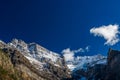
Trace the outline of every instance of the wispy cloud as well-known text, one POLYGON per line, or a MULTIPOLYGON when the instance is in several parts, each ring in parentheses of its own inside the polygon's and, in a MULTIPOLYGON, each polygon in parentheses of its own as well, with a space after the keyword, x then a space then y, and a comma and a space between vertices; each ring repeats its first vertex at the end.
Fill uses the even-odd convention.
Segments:
POLYGON ((84 52, 86 51, 82 48, 80 48, 76 50, 73 50, 74 53, 83 52, 84 52))
POLYGON ((85 49, 81 48, 80 48, 76 50, 72 50, 69 48, 63 50, 62 52, 64 57, 66 61, 73 61, 75 57, 74 58, 75 53, 81 53, 88 52, 90 48, 90 46, 86 46, 85 49))
POLYGON ((85 50, 88 52, 89 52, 90 48, 90 46, 86 46, 85 50))
POLYGON ((71 48, 66 48, 68 49, 64 49, 62 52, 65 59, 65 61, 73 61, 74 59, 74 52, 69 49, 71 48))
POLYGON ((119 32, 120 34, 119 29, 119 25, 114 24, 116 25, 110 25, 112 24, 105 26, 104 25, 97 28, 93 27, 94 28, 90 29, 90 33, 94 34, 94 36, 104 37, 103 38, 107 41, 103 44, 108 45, 114 45, 120 41, 119 37, 118 36, 119 32))

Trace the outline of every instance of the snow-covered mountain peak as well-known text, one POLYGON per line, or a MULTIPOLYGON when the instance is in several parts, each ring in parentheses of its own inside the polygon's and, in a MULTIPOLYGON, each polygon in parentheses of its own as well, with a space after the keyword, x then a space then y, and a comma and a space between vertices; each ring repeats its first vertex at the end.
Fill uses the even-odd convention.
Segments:
POLYGON ((41 46, 36 43, 29 43, 28 45, 28 49, 31 51, 35 51, 37 53, 41 52, 41 51, 49 53, 51 52, 45 48, 41 46))
POLYGON ((47 65, 46 61, 47 62, 49 62, 57 66, 63 65, 62 64, 63 59, 60 57, 60 55, 45 48, 36 43, 32 42, 34 43, 31 43, 27 44, 27 43, 21 40, 17 39, 13 39, 9 44, 8 42, 8 46, 15 48, 19 51, 27 58, 31 61, 30 62, 36 65, 38 66, 36 67, 42 68, 44 63, 44 65, 47 65))
POLYGON ((27 47, 27 42, 26 44, 23 40, 19 39, 13 39, 10 43, 15 46, 18 47, 19 46, 23 47, 27 47))

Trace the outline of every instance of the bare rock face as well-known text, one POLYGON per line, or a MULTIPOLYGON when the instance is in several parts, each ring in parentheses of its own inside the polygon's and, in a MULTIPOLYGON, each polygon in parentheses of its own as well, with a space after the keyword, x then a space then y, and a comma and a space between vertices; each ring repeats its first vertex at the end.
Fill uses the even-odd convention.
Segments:
MULTIPOLYGON (((21 40, 14 39, 12 42, 7 44, 3 42, 0 42, 0 48, 2 52, 2 55, 7 55, 7 59, 9 60, 10 64, 10 66, 7 66, 7 63, 4 63, 5 61, 1 59, 0 60, 4 65, 2 66, 4 69, 5 65, 8 67, 12 67, 11 70, 16 73, 14 73, 11 75, 16 77, 18 78, 16 79, 3 79, 6 80, 69 80, 71 77, 70 72, 65 63, 63 58, 60 55, 46 49, 39 45, 35 43, 32 43, 28 44, 21 40)), ((10 73, 9 70, 8 73, 10 73)), ((2 79, 0 79, 0 80, 4 80, 2 79)))
POLYGON ((106 80, 119 80, 120 78, 120 51, 109 49, 108 56, 108 60, 107 69, 106 73, 107 71, 106 80))
POLYGON ((55 66, 52 64, 48 62, 47 65, 48 63, 48 67, 47 67, 48 69, 40 71, 38 69, 37 70, 35 66, 31 64, 29 60, 25 57, 18 51, 13 49, 4 48, 2 51, 6 53, 9 57, 11 61, 12 64, 17 71, 18 69, 18 72, 20 75, 22 79, 23 80, 27 80, 25 79, 30 80, 65 80, 71 77, 70 76, 68 73, 68 71, 67 67, 62 68, 60 67, 55 66))
POLYGON ((4 51, 6 55, 8 55, 11 62, 15 70, 16 69, 18 73, 18 74, 22 80, 27 80, 25 79, 32 80, 46 80, 41 76, 43 75, 39 75, 41 74, 35 69, 33 65, 30 64, 32 63, 28 62, 30 61, 26 59, 19 51, 12 49, 8 48, 10 49, 7 48, 2 49, 3 53, 4 51))

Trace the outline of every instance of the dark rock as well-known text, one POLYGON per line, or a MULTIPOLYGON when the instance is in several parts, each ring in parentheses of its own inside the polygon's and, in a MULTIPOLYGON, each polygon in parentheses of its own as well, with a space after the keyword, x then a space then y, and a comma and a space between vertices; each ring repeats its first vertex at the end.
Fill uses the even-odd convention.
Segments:
POLYGON ((74 80, 78 80, 82 77, 85 77, 89 80, 93 80, 91 79, 98 80, 120 80, 120 51, 109 49, 108 54, 107 60, 107 64, 106 65, 104 64, 97 64, 92 67, 88 67, 87 71, 85 71, 81 69, 77 70, 78 71, 73 72, 73 78, 74 80))
POLYGON ((120 78, 120 51, 110 49, 108 53, 108 60, 107 71, 106 80, 119 80, 120 78))

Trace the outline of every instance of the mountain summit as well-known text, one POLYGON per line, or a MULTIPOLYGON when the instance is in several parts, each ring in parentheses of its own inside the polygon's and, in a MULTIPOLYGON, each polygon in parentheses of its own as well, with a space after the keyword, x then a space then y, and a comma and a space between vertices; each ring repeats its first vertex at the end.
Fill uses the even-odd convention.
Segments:
POLYGON ((60 58, 62 57, 58 54, 49 50, 48 50, 45 48, 35 43, 30 43, 28 44, 21 40, 15 39, 13 39, 9 44, 8 42, 8 46, 12 47, 16 49, 22 53, 25 57, 31 61, 31 63, 33 63, 38 62, 36 61, 43 62, 39 64, 44 64, 45 66, 46 62, 43 61, 45 61, 50 62, 56 66, 59 66, 59 68, 62 64, 63 58, 60 58))

